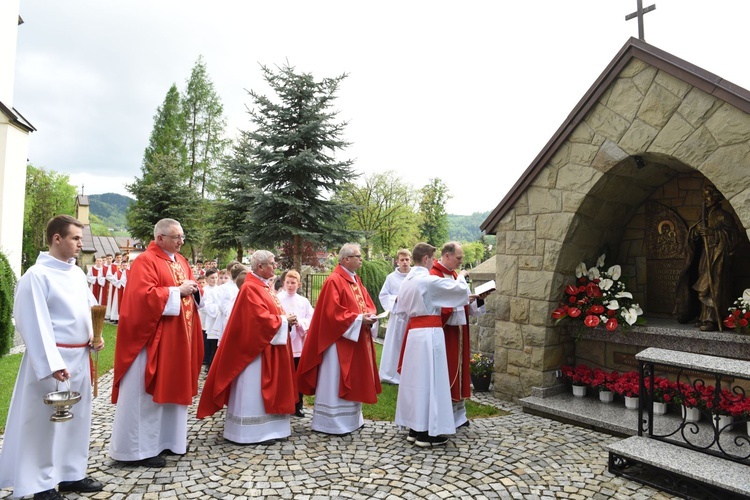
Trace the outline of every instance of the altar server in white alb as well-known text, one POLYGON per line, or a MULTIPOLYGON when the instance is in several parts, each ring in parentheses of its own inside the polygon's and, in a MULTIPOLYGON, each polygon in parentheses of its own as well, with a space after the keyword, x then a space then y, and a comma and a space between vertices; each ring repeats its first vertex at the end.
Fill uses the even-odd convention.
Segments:
POLYGON ((426 243, 418 243, 413 250, 414 266, 401 286, 398 300, 393 313, 407 322, 400 368, 401 375, 397 401, 395 423, 409 429, 407 440, 421 447, 444 445, 447 441, 446 434, 455 434, 455 427, 444 336, 441 318, 441 308, 461 307, 469 303, 469 289, 465 279, 466 271, 461 271, 454 281, 430 275, 429 271, 433 264, 433 258, 436 248, 426 243))
MULTIPOLYGON (((23 337, 26 347, 12 397, 0 459, 0 488, 13 487, 14 496, 34 495, 35 499, 64 499, 55 488, 59 485, 59 491, 95 492, 104 488, 101 483, 86 476, 89 450, 92 398, 89 353, 93 337, 91 306, 96 304, 83 271, 75 265, 75 258, 82 247, 82 224, 73 217, 62 215, 54 218, 47 225, 48 252, 41 252, 36 262, 19 281, 14 302, 14 315, 17 329, 23 337), (56 390, 66 390, 69 381, 71 390, 81 394, 81 401, 72 408, 73 419, 65 422, 50 422, 53 409, 42 402, 45 395, 56 390)), ((103 349, 103 342, 95 348, 103 349)))
MULTIPOLYGON (((399 317, 391 315, 388 320, 379 369, 379 375, 382 382, 394 384, 399 384, 399 375, 397 368, 402 346, 403 339, 406 323, 399 317)), ((400 249, 397 254, 397 262, 398 266, 392 273, 387 276, 379 295, 380 303, 384 310, 391 312, 395 306, 400 286, 410 271, 411 253, 408 249, 400 249)))

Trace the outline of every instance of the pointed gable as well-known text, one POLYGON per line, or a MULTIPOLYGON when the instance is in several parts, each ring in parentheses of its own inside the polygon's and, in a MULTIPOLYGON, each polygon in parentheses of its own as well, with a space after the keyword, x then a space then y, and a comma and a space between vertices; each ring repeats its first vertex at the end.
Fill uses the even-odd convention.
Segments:
MULTIPOLYGON (((634 60, 639 60, 731 105, 746 113, 750 113, 750 92, 718 76, 655 47, 639 39, 631 38, 623 47, 571 112, 561 126, 502 200, 481 225, 481 229, 489 234, 495 234, 496 227, 556 153, 574 131, 594 108, 613 83, 634 60)), ((631 113, 635 113, 640 102, 633 101, 631 113)))

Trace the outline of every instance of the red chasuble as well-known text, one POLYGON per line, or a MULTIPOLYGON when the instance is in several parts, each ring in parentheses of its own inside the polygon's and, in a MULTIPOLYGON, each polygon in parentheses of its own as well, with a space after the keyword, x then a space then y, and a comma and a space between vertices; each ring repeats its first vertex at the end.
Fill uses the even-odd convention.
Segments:
POLYGON ((375 314, 376 309, 359 276, 352 277, 339 264, 324 283, 317 302, 297 369, 298 384, 303 394, 314 394, 317 386, 318 372, 325 350, 332 346, 336 346, 340 367, 340 376, 339 397, 345 400, 373 404, 377 402, 377 395, 382 391, 376 363, 374 346, 369 327, 363 325, 357 343, 341 337, 360 314, 375 314))
POLYGON ((175 262, 160 248, 153 241, 144 253, 138 256, 131 264, 120 310, 116 344, 112 403, 117 403, 120 381, 144 346, 147 351, 147 366, 145 376, 145 391, 152 395, 155 403, 189 405, 198 391, 198 379, 203 357, 203 344, 201 326, 193 296, 181 297, 181 314, 174 316, 162 316, 169 294, 169 287, 178 286, 185 281, 194 279, 189 264, 183 256, 175 253, 175 262))
MULTIPOLYGON (((441 308, 441 316, 445 338, 449 378, 451 385, 451 395, 453 401, 459 401, 470 397, 470 340, 468 320, 469 314, 469 306, 464 306, 467 324, 462 326, 446 324, 454 309, 449 308, 441 308)), ((450 279, 457 279, 457 272, 449 270, 435 260, 429 274, 450 279)))
POLYGON ((282 323, 281 316, 284 312, 278 300, 268 286, 254 275, 249 274, 239 292, 202 391, 197 413, 199 419, 212 415, 226 406, 229 400, 232 382, 239 376, 252 361, 261 355, 261 388, 265 412, 269 414, 291 414, 295 412, 295 404, 298 397, 291 346, 289 337, 285 345, 270 345, 271 341, 278 331, 282 323))

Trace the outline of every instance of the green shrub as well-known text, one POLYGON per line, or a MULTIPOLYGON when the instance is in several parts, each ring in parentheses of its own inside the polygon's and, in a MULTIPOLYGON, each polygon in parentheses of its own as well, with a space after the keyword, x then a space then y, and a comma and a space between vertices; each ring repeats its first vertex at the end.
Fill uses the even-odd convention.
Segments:
POLYGON ((13 345, 14 333, 15 330, 12 322, 13 304, 16 282, 16 278, 8 260, 4 254, 0 251, 0 356, 7 354, 13 345))
POLYGON ((362 267, 359 269, 358 274, 362 280, 369 294, 376 306, 378 314, 384 312, 380 303, 379 304, 378 296, 387 276, 394 270, 390 261, 380 260, 373 260, 371 261, 363 261, 362 267))

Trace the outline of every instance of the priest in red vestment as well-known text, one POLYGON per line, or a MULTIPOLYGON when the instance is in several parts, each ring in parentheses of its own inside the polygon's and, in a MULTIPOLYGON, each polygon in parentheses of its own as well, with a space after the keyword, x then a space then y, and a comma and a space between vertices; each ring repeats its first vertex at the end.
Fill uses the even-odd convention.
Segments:
POLYGON ((361 280, 354 272, 363 265, 360 245, 349 243, 343 246, 339 254, 339 264, 325 281, 319 296, 297 369, 298 383, 302 394, 316 394, 312 423, 312 429, 323 433, 340 435, 349 433, 362 427, 365 423, 361 411, 361 403, 373 404, 377 402, 377 396, 381 391, 373 339, 377 334, 378 323, 375 314, 376 308, 361 280))
MULTIPOLYGON (((470 363, 470 355, 469 316, 477 316, 485 313, 483 297, 470 296, 470 305, 454 308, 441 308, 441 319, 445 336, 449 380, 451 385, 451 395, 453 404, 455 427, 457 428, 469 425, 466 413, 464 400, 471 396, 470 363)), ((435 260, 429 274, 455 280, 458 276, 456 270, 460 268, 463 258, 463 250, 459 242, 449 242, 442 246, 440 260, 435 260)))
POLYGON ((203 388, 197 414, 199 419, 212 415, 227 405, 224 433, 225 439, 239 443, 263 443, 288 437, 291 433, 290 416, 295 410, 297 391, 289 331, 296 322, 295 315, 284 311, 268 280, 274 277, 275 261, 272 252, 259 250, 251 256, 251 273, 247 274, 236 300, 203 388))
POLYGON ((131 263, 119 318, 115 359, 112 402, 117 404, 109 453, 114 460, 145 466, 158 467, 165 465, 165 459, 158 455, 167 449, 176 454, 185 454, 187 441, 187 409, 198 390, 198 381, 203 353, 201 326, 197 310, 200 299, 197 284, 187 261, 179 252, 185 238, 181 225, 173 219, 161 219, 155 226, 154 239, 146 250, 131 263))

